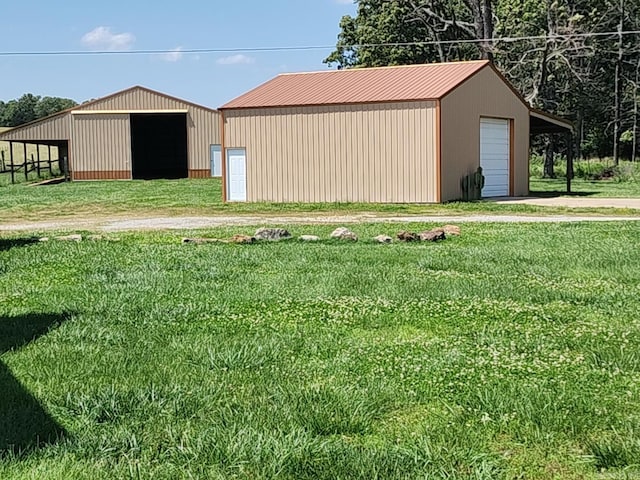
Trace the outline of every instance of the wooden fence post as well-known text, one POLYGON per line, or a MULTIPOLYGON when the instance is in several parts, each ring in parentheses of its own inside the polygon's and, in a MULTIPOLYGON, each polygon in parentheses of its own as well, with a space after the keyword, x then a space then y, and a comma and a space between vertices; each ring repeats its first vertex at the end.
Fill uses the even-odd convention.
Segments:
POLYGON ((27 144, 23 142, 23 163, 25 174, 25 179, 28 183, 28 171, 29 173, 28 166, 28 165, 27 144))
POLYGON ((15 172, 14 168, 13 147, 13 142, 9 140, 9 152, 10 160, 11 176, 11 180, 12 184, 15 184, 15 172))
POLYGON ((566 179, 566 183, 567 193, 571 193, 571 184, 573 177, 573 135, 571 132, 566 135, 567 151, 566 179))
POLYGON ((51 146, 49 143, 48 148, 48 167, 50 176, 53 176, 52 171, 51 151, 51 146))
POLYGON ((37 166, 36 166, 38 178, 41 178, 40 158, 40 146, 38 143, 36 146, 36 154, 37 166))

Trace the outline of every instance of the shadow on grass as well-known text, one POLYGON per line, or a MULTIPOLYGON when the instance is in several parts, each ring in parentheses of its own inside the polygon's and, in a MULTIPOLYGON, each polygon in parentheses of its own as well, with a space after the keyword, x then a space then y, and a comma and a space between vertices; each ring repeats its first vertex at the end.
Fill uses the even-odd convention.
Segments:
POLYGON ((531 190, 528 197, 549 198, 554 198, 564 196, 581 197, 585 197, 594 195, 599 192, 593 191, 584 191, 567 193, 566 190, 543 191, 539 191, 531 190))
POLYGON ((27 246, 39 242, 39 239, 36 237, 28 237, 24 238, 0 238, 0 252, 9 250, 13 248, 17 248, 27 246))
MULTIPOLYGON (((23 454, 38 448, 55 443, 65 436, 66 432, 49 414, 36 398, 15 378, 7 366, 0 359, 0 458, 8 453, 23 454)), ((48 314, 44 313, 10 317, 0 316, 0 355, 6 352, 22 348, 59 325, 68 318, 68 314, 48 314)))

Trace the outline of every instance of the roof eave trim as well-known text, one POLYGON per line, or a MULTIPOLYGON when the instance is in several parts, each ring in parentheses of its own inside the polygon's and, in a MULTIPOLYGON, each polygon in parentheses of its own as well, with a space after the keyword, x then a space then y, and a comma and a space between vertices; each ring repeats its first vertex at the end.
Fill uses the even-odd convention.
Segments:
POLYGON ((552 114, 543 111, 538 109, 530 108, 530 115, 541 120, 551 123, 562 128, 564 128, 572 132, 576 131, 575 130, 573 123, 567 120, 552 114))
POLYGON ((240 110, 263 109, 290 108, 324 107, 347 105, 375 105, 395 103, 406 103, 429 102, 434 102, 439 100, 439 97, 431 98, 394 99, 388 100, 369 101, 335 102, 310 104, 312 103, 298 104, 274 105, 252 106, 235 106, 228 107, 224 106, 219 108, 220 111, 240 110))
POLYGON ((478 63, 483 62, 484 64, 479 68, 465 77, 461 78, 458 82, 451 86, 444 92, 438 97, 438 100, 442 100, 448 95, 455 90, 482 71, 487 67, 492 65, 490 62, 485 60, 486 61, 475 61, 478 63))
POLYGON ((140 110, 132 109, 121 109, 119 110, 76 110, 71 112, 71 115, 75 116, 80 115, 96 115, 119 114, 169 114, 173 113, 180 114, 187 113, 190 111, 187 109, 144 109, 140 110))

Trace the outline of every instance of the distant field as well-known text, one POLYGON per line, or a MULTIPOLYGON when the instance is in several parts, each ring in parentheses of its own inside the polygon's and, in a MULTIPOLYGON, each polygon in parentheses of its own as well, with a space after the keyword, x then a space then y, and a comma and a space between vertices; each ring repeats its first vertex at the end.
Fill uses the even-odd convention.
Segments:
MULTIPOLYGON (((612 224, 464 225, 462 237, 435 244, 378 245, 366 240, 380 233, 394 234, 408 225, 359 225, 354 228, 363 241, 344 244, 326 239, 333 226, 292 227, 293 234, 318 234, 326 240, 312 244, 297 242, 251 245, 180 245, 180 234, 122 234, 117 241, 52 242, 24 245, 26 238, 0 241, 0 479, 178 479, 182 478, 304 480, 362 479, 593 480, 639 478, 640 472, 640 230, 634 222, 612 224)), ((215 237, 254 232, 250 227, 199 232, 215 237)), ((409 225, 414 231, 434 225, 409 225)))

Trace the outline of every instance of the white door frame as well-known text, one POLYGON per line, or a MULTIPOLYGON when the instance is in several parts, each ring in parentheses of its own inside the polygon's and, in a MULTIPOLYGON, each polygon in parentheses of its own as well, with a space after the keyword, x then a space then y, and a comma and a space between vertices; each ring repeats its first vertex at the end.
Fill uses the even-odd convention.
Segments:
MULTIPOLYGON (((484 198, 496 196, 506 196, 513 195, 512 187, 513 181, 513 157, 514 153, 513 136, 513 119, 484 116, 480 118, 479 130, 480 136, 479 164, 483 169, 483 174, 485 177, 485 188, 483 188, 482 197, 484 198), (502 188, 501 184, 494 188, 495 195, 486 193, 487 176, 486 165, 483 165, 483 139, 482 130, 483 122, 492 123, 496 125, 506 125, 506 139, 507 143, 506 148, 506 172, 507 174, 506 189, 500 190, 496 193, 496 188, 502 188)), ((505 153, 500 151, 500 146, 497 147, 498 154, 505 153)))
POLYGON ((222 149, 220 144, 210 144, 210 159, 211 177, 222 177, 222 149))
POLYGON ((247 201, 247 194, 246 163, 246 148, 227 148, 226 151, 226 173, 227 195, 227 200, 233 202, 243 202, 247 201), (238 182, 243 181, 238 178, 232 180, 231 157, 243 157, 244 164, 243 167, 243 173, 237 175, 245 177, 243 178, 244 184, 240 190, 236 192, 233 191, 234 182, 238 182))

